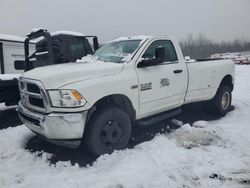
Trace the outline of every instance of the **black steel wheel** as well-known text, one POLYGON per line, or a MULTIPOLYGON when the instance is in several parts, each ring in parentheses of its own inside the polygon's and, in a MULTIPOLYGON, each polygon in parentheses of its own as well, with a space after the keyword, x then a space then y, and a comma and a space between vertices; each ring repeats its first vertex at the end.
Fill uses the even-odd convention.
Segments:
POLYGON ((115 150, 125 149, 129 141, 132 129, 132 126, 130 118, 127 113, 120 108, 116 106, 108 106, 110 107, 103 108, 94 113, 90 119, 85 131, 84 136, 84 140, 89 150, 96 155, 100 155, 106 153, 111 153, 115 150))

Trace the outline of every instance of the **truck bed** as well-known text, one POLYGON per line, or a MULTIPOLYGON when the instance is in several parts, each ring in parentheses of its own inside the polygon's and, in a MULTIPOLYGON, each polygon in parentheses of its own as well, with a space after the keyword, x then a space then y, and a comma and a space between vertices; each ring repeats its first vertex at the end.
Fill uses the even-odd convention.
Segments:
POLYGON ((228 60, 222 59, 218 60, 210 59, 202 59, 195 62, 189 63, 191 62, 187 63, 186 64, 188 71, 189 76, 187 94, 186 93, 185 103, 195 102, 199 101, 203 101, 212 99, 215 95, 219 85, 224 76, 233 71, 234 71, 234 64, 232 60, 228 60))

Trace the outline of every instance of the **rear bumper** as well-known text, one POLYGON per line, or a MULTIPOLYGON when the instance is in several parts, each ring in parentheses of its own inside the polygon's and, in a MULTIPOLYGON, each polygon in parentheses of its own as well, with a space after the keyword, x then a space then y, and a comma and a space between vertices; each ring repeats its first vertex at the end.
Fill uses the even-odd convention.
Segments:
POLYGON ((74 148, 79 146, 81 142, 85 126, 85 122, 87 115, 87 111, 76 113, 51 113, 46 115, 38 113, 33 112, 25 108, 19 103, 18 110, 19 116, 22 122, 31 130, 50 142, 68 147, 72 147, 74 148))

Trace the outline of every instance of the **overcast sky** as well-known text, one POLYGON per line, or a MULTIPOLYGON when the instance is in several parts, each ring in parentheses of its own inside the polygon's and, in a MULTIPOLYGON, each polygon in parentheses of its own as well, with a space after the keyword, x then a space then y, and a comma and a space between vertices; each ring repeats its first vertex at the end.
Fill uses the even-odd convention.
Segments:
POLYGON ((38 0, 0 0, 0 33, 5 34, 12 34, 24 37, 32 28, 46 28, 50 31, 65 30, 78 31, 87 34, 93 34, 98 36, 102 42, 112 39, 119 36, 124 36, 148 34, 153 35, 170 35, 174 36, 178 39, 185 38, 190 32, 195 36, 202 33, 209 38, 218 41, 224 40, 228 41, 237 38, 244 38, 250 40, 250 0, 38 0))

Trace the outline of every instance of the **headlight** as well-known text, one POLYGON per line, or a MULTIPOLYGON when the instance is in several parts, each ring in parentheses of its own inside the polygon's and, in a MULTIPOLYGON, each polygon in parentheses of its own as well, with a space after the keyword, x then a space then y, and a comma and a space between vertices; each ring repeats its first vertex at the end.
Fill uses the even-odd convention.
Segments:
POLYGON ((74 90, 48 90, 48 91, 51 101, 53 107, 80 107, 85 105, 86 103, 86 101, 81 95, 78 91, 74 90))

